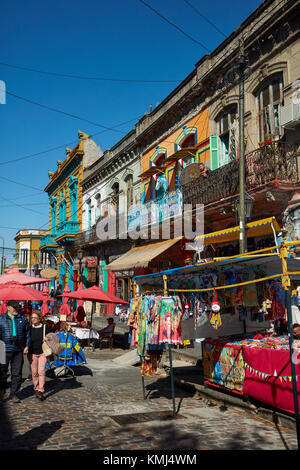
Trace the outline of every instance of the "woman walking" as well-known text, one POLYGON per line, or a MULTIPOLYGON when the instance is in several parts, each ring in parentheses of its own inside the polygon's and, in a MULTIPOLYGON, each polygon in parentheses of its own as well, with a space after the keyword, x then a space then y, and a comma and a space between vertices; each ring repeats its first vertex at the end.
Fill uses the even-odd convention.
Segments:
POLYGON ((43 314, 39 311, 33 311, 31 317, 31 344, 29 349, 29 353, 28 357, 31 365, 32 377, 34 388, 35 396, 42 401, 44 398, 44 391, 46 376, 46 367, 47 359, 42 350, 42 345, 44 338, 51 330, 48 325, 44 321, 43 314))

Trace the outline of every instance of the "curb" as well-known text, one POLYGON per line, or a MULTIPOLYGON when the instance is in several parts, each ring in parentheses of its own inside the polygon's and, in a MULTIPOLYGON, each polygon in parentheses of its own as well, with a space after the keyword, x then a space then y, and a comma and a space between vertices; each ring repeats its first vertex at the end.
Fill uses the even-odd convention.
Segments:
POLYGON ((198 384, 194 384, 178 377, 174 377, 174 384, 178 387, 198 394, 199 395, 212 399, 221 403, 240 408, 252 415, 258 416, 276 425, 283 426, 290 429, 296 430, 296 425, 295 418, 284 414, 278 411, 261 407, 248 401, 243 401, 243 398, 239 399, 225 393, 219 392, 198 384))

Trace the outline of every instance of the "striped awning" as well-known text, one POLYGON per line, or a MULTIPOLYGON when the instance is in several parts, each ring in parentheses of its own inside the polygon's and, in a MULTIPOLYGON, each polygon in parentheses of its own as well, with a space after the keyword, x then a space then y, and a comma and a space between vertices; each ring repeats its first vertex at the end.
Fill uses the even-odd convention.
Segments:
MULTIPOLYGON (((271 217, 269 218, 263 219, 248 223, 247 226, 247 238, 248 238, 276 233, 282 231, 275 217, 271 217)), ((196 240, 200 240, 203 239, 205 245, 226 242, 239 239, 240 230, 239 226, 235 226, 222 230, 206 234, 196 237, 196 240)))
POLYGON ((129 270, 135 268, 148 267, 151 260, 155 258, 178 242, 178 241, 182 240, 182 237, 178 237, 178 238, 167 240, 138 247, 133 248, 106 266, 105 265, 104 270, 114 271, 118 271, 129 270))

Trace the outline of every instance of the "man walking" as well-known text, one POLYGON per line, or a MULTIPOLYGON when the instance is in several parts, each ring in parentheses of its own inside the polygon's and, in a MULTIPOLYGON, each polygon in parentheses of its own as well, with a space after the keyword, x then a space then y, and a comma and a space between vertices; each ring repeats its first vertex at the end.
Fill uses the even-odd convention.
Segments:
POLYGON ((30 344, 30 326, 25 316, 24 316, 18 312, 19 304, 17 301, 11 300, 7 302, 7 313, 0 315, 0 338, 5 343, 6 353, 6 363, 4 367, 4 379, 2 378, 0 385, 0 397, 7 385, 7 375, 9 364, 11 369, 11 386, 9 398, 15 403, 19 403, 20 399, 15 395, 20 389, 22 381, 23 353, 27 355, 30 344))

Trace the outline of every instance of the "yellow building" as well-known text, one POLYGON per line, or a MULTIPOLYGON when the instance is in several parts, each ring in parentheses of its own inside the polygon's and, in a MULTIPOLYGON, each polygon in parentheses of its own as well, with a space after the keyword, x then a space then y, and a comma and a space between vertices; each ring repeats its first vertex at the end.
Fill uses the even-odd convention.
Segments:
POLYGON ((25 229, 23 230, 19 230, 14 238, 16 242, 16 254, 15 263, 17 267, 21 270, 26 270, 35 271, 40 270, 49 265, 49 257, 40 253, 40 242, 43 237, 47 234, 48 230, 25 229))

